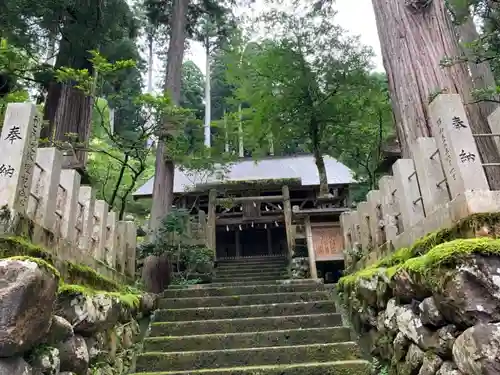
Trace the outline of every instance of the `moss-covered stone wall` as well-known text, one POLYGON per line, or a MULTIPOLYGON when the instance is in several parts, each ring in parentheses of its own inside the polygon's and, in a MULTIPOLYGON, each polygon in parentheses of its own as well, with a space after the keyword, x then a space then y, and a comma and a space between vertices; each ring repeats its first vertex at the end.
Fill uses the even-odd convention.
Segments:
POLYGON ((375 262, 341 278, 337 286, 338 297, 364 349, 380 363, 381 371, 386 371, 390 374, 449 375, 497 374, 492 369, 500 370, 500 238, 500 214, 474 215, 459 222, 452 228, 436 231, 417 241, 410 248, 403 248, 389 254, 375 262))
MULTIPOLYGON (((461 238, 474 238, 478 236, 487 236, 493 238, 500 237, 500 213, 479 213, 460 220, 452 228, 444 228, 429 234, 415 242, 410 248, 411 252, 416 254, 424 252, 436 245, 446 241, 461 238)), ((353 263, 349 266, 348 272, 351 272, 363 269, 371 265, 376 264, 382 259, 391 258, 395 250, 388 243, 378 248, 370 250, 370 252, 362 255, 359 259, 355 259, 353 263)), ((406 248, 401 250, 406 252, 406 248)))
MULTIPOLYGON (((1 217, 4 212, 0 212, 0 229, 2 233, 2 237, 24 239, 24 244, 28 243, 39 247, 45 253, 50 254, 53 263, 58 262, 64 269, 64 262, 70 262, 67 264, 80 265, 96 272, 100 275, 119 284, 130 284, 134 281, 115 269, 110 267, 104 262, 94 258, 87 252, 83 251, 75 245, 53 235, 53 233, 40 226, 31 219, 22 215, 18 215, 14 217, 1 217)), ((73 270, 72 273, 74 277, 82 274, 73 270)), ((12 243, 3 247, 9 248, 13 248, 12 243)), ((11 252, 8 253, 11 255, 18 255, 11 252)), ((65 270, 59 270, 64 274, 65 270)), ((19 248, 14 249, 18 252, 19 248)))
POLYGON ((24 256, 43 260, 57 269, 60 274, 62 279, 67 283, 72 284, 77 284, 98 290, 109 291, 120 291, 123 285, 98 273, 88 266, 79 264, 69 261, 61 260, 42 246, 36 245, 24 238, 13 236, 0 237, 0 258, 6 258, 18 256, 24 256))
MULTIPOLYGON (((53 265, 45 253, 16 239, 16 245, 25 248, 24 252, 32 255, 0 258, 0 296, 0 309, 2 316, 0 323, 0 374, 35 374, 50 375, 62 373, 72 373, 78 375, 117 375, 129 373, 132 368, 135 355, 140 349, 142 336, 139 323, 142 319, 149 320, 148 316, 156 307, 156 296, 127 287, 116 285, 113 291, 103 291, 90 286, 70 284, 53 265)), ((89 270, 80 271, 73 271, 81 276, 89 270)), ((92 280, 96 275, 89 278, 87 273, 84 279, 92 280)), ((99 280, 96 285, 108 285, 99 280)), ((14 240, 10 239, 8 243, 12 244, 14 240)))

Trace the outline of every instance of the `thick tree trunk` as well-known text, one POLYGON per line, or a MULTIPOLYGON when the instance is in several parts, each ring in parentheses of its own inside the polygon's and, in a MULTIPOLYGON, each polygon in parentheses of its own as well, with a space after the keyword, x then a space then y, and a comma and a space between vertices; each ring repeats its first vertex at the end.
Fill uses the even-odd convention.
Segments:
MULTIPOLYGON (((443 67, 440 64, 444 58, 452 58, 460 55, 460 48, 443 0, 372 0, 375 13, 382 50, 384 65, 388 77, 397 129, 404 158, 411 156, 410 145, 420 136, 432 136, 428 113, 428 106, 430 98, 439 92, 459 93, 465 102, 472 133, 487 133, 491 132, 485 115, 477 104, 470 104, 472 100, 471 95, 472 83, 465 64, 459 64, 443 67)), ((498 150, 493 139, 483 137, 478 139, 478 146, 483 162, 499 162, 498 150)), ((497 168, 486 169, 491 188, 500 189, 500 174, 497 168)))
MULTIPOLYGON (((53 124, 55 130, 54 137, 54 141, 61 142, 72 141, 76 141, 77 145, 74 145, 78 148, 87 148, 90 135, 91 119, 92 114, 93 98, 67 84, 63 84, 53 124)), ((67 157, 64 162, 64 167, 82 170, 85 168, 87 157, 87 151, 76 151, 74 154, 67 157)))
MULTIPOLYGON (((167 60, 165 91, 170 94, 174 103, 178 105, 180 101, 181 79, 182 64, 184 52, 186 35, 187 9, 189 4, 189 0, 174 0, 173 5, 171 32, 167 60)), ((151 231, 156 231, 163 217, 170 211, 173 199, 174 163, 168 154, 164 140, 159 140, 157 150, 155 168, 155 177, 153 189, 153 194, 150 227, 151 231)), ((169 134, 173 131, 172 126, 166 122, 165 129, 169 134)))
POLYGON ((151 255, 145 258, 142 273, 142 278, 144 285, 146 291, 152 293, 161 293, 167 288, 171 280, 171 264, 166 253, 159 256, 151 255))
MULTIPOLYGON (((48 120, 48 127, 43 128, 41 132, 41 138, 45 138, 56 142, 63 142, 68 140, 67 134, 69 133, 77 135, 78 142, 87 145, 90 135, 93 102, 93 98, 85 94, 80 90, 74 88, 68 83, 62 84, 54 81, 49 84, 47 97, 44 109, 44 120, 48 120)), ((78 69, 87 69, 90 75, 94 74, 93 65, 89 60, 90 56, 89 51, 97 47, 97 42, 93 45, 87 45, 87 43, 83 43, 84 45, 74 43, 63 38, 61 42, 55 65, 55 69, 66 66, 78 69)), ((87 158, 87 153, 81 151, 76 153, 76 160, 65 167, 79 169, 85 169, 87 158)), ((66 26, 70 34, 73 25, 71 24, 66 26)))

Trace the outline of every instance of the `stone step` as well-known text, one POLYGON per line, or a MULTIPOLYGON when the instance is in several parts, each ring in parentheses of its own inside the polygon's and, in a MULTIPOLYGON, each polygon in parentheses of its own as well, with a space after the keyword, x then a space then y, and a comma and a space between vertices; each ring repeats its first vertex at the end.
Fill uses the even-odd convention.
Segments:
POLYGON ((270 284, 238 286, 209 287, 186 289, 168 289, 163 293, 163 297, 168 298, 197 297, 222 296, 257 294, 287 293, 290 292, 310 292, 324 290, 324 284, 287 284, 274 282, 270 284))
POLYGON ((267 264, 282 263, 287 263, 287 258, 279 256, 267 257, 264 256, 260 257, 250 257, 246 258, 228 259, 224 259, 216 261, 218 265, 238 265, 259 264, 263 263, 267 264))
POLYGON ((289 316, 298 315, 333 313, 335 312, 335 302, 326 300, 324 301, 284 303, 278 304, 269 304, 223 307, 215 307, 167 309, 156 310, 154 314, 154 321, 159 322, 208 320, 233 319, 258 317, 277 316, 281 316, 285 315, 289 316))
POLYGON ((243 295, 216 297, 173 298, 168 299, 166 298, 160 299, 158 305, 159 309, 174 309, 204 307, 242 306, 247 305, 253 305, 275 303, 306 302, 326 300, 330 297, 326 291, 317 291, 315 292, 291 293, 263 294, 243 295))
POLYGON ((247 277, 259 277, 273 275, 277 275, 279 276, 284 275, 288 275, 288 271, 286 270, 272 270, 264 271, 262 270, 249 272, 245 270, 239 271, 230 271, 232 272, 221 271, 217 270, 215 273, 216 277, 242 277, 240 276, 247 277))
POLYGON ((263 265, 251 266, 242 266, 238 267, 230 266, 219 267, 215 268, 215 272, 229 272, 227 273, 236 272, 240 272, 257 273, 277 271, 284 271, 289 267, 283 266, 278 266, 274 264, 261 264, 263 265))
POLYGON ((285 365, 277 365, 228 368, 185 371, 142 373, 135 375, 369 375, 371 372, 371 364, 363 360, 351 360, 347 361, 340 361, 316 363, 308 363, 285 365))
POLYGON ((175 352, 209 350, 217 350, 245 348, 269 347, 299 345, 313 344, 318 343, 333 343, 350 341, 350 330, 346 327, 321 327, 323 328, 300 329, 290 330, 224 334, 199 335, 175 337, 149 337, 144 340, 144 351, 149 352, 175 352))
POLYGON ((293 364, 313 362, 327 362, 334 358, 338 360, 350 360, 361 359, 361 354, 357 345, 353 341, 343 343, 336 343, 292 346, 239 349, 207 351, 175 352, 176 353, 148 352, 138 355, 136 366, 138 372, 146 372, 161 371, 167 369, 171 371, 183 371, 199 369, 210 369, 245 366, 257 366, 281 364, 293 364))
POLYGON ((341 314, 336 313, 328 314, 306 315, 247 318, 197 321, 181 322, 155 322, 151 323, 149 337, 167 336, 180 336, 193 335, 234 333, 271 331, 328 327, 342 326, 341 314))
MULTIPOLYGON (((195 285, 173 285, 169 286, 169 290, 177 290, 181 289, 186 290, 210 288, 244 286, 248 286, 248 282, 225 282, 223 283, 197 284, 195 285)), ((264 281, 254 282, 251 284, 256 285, 307 285, 311 284, 318 285, 323 285, 323 279, 286 279, 284 280, 264 281)))
POLYGON ((272 274, 268 275, 264 274, 261 276, 244 276, 246 275, 227 277, 220 277, 217 275, 211 280, 216 283, 227 282, 246 282, 247 285, 252 284, 257 281, 268 281, 283 280, 289 278, 289 275, 281 274, 272 274))

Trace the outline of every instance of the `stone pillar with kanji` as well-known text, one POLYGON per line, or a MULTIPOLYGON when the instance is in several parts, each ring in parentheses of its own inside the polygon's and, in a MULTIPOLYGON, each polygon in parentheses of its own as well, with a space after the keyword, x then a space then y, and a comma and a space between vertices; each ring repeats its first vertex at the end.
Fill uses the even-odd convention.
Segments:
POLYGON ((10 103, 7 107, 0 140, 0 148, 2 151, 2 157, 0 161, 0 207, 8 209, 18 214, 26 214, 26 212, 32 184, 32 177, 41 126, 42 124, 40 115, 35 105, 31 103, 10 103))

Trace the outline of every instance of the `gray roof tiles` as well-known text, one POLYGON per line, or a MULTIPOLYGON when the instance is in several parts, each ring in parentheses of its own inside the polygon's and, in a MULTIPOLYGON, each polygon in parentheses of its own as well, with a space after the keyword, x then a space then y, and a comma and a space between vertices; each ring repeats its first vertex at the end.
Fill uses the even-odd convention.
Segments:
MULTIPOLYGON (((298 156, 278 157, 271 157, 257 161, 245 159, 230 165, 222 180, 216 173, 209 175, 201 173, 194 173, 176 168, 174 180, 174 193, 180 193, 193 190, 196 185, 203 184, 208 184, 226 181, 245 181, 275 179, 300 179, 303 186, 310 186, 319 185, 319 178, 317 168, 314 159, 312 155, 296 155, 298 156)), ((345 184, 356 183, 353 177, 353 171, 332 157, 324 156, 324 160, 329 184, 345 184)), ((132 194, 136 197, 152 195, 154 177, 152 178, 132 194)))

